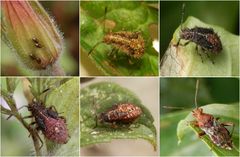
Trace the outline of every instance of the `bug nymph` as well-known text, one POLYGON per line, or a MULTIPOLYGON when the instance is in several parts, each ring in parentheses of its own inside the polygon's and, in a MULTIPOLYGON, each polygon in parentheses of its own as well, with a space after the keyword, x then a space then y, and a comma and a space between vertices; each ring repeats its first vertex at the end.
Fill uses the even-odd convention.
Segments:
POLYGON ((36 124, 36 128, 37 130, 41 130, 45 137, 51 141, 61 144, 63 144, 67 143, 69 135, 68 134, 67 126, 65 118, 59 115, 55 108, 56 107, 46 107, 40 102, 34 101, 28 106, 28 110, 32 112, 32 115, 28 117, 33 117, 35 118, 35 122, 31 124, 36 124))
POLYGON ((35 38, 32 38, 32 40, 36 48, 42 48, 42 46, 37 38, 33 37, 35 38))
MULTIPOLYGON (((208 28, 198 27, 197 26, 193 28, 182 28, 183 18, 184 14, 185 4, 183 4, 182 9, 181 27, 180 36, 178 41, 176 45, 177 47, 180 43, 180 41, 181 39, 188 40, 185 44, 182 45, 186 46, 188 43, 193 42, 196 44, 196 49, 197 53, 201 56, 201 60, 202 58, 201 54, 198 51, 198 46, 201 47, 202 51, 209 57, 208 52, 209 52, 213 54, 219 54, 222 50, 222 44, 219 36, 214 31, 212 28, 208 28)), ((214 63, 213 60, 212 63, 214 63)), ((203 63, 203 60, 202 61, 203 63)))
POLYGON ((118 103, 120 104, 113 105, 108 111, 101 113, 99 118, 101 122, 114 123, 124 123, 129 124, 133 122, 138 118, 139 118, 142 113, 142 112, 141 108, 131 103, 118 103))
MULTIPOLYGON (((141 58, 144 54, 145 48, 144 38, 142 36, 141 32, 137 31, 133 32, 129 31, 119 31, 117 32, 110 32, 106 33, 101 41, 95 44, 91 50, 89 51, 88 55, 90 55, 96 47, 100 44, 105 43, 105 44, 113 46, 112 53, 113 51, 114 50, 119 50, 129 56, 137 59, 141 58)), ((107 8, 105 8, 105 14, 106 14, 107 10, 107 8)), ((105 22, 104 24, 104 33, 105 31, 105 22)), ((106 15, 104 17, 104 21, 106 17, 106 15)))

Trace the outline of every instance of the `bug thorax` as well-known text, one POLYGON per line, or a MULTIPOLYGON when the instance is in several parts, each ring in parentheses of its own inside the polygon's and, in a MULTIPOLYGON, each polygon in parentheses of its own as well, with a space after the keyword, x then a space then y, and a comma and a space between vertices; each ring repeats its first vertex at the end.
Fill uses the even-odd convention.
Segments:
POLYGON ((212 126, 214 121, 214 117, 213 116, 209 114, 203 113, 203 109, 201 108, 197 108, 192 111, 193 113, 192 115, 195 117, 198 123, 199 127, 205 127, 212 126))

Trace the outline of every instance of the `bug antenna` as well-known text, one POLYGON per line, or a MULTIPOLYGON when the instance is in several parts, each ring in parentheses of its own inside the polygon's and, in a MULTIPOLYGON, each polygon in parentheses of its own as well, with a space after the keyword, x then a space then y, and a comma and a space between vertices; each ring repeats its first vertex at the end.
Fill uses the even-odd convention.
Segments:
POLYGON ((197 102, 197 98, 199 86, 199 80, 197 79, 196 85, 195 98, 195 105, 196 109, 198 106, 197 102))
POLYGON ((106 32, 106 25, 105 27, 106 23, 106 19, 107 9, 108 9, 106 5, 104 15, 104 29, 103 30, 105 34, 106 32))
POLYGON ((182 6, 181 19, 181 31, 182 29, 183 20, 184 16, 185 8, 185 3, 183 3, 182 6))
POLYGON ((100 44, 103 42, 101 41, 97 43, 96 43, 93 47, 88 53, 89 56, 95 48, 100 44))

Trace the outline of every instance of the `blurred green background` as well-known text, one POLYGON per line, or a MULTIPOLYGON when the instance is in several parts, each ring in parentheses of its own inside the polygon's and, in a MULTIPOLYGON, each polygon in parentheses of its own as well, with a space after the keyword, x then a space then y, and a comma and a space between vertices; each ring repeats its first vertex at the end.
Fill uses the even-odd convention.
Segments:
MULTIPOLYGON (((211 78, 201 79, 200 77, 199 82, 200 80, 199 86, 198 101, 198 105, 200 106, 213 103, 218 103, 229 104, 239 102, 239 79, 235 78, 211 78)), ((165 106, 182 107, 186 108, 191 109, 195 108, 194 104, 194 100, 196 85, 196 78, 161 78, 160 81, 160 102, 161 106, 165 106)), ((169 112, 173 112, 173 110, 165 109, 161 109, 161 114, 167 113, 169 112)))
MULTIPOLYGON (((50 15, 55 21, 60 31, 64 37, 64 51, 60 57, 60 64, 63 68, 67 76, 68 75, 77 76, 79 73, 79 1, 40 1, 40 2, 50 15)), ((11 51, 11 49, 5 44, 3 40, 1 40, 1 76, 8 76, 31 75, 37 75, 37 73, 29 70, 22 65, 21 63, 19 67, 16 61, 17 57, 11 51)))
POLYGON ((183 21, 185 21, 188 16, 193 16, 209 24, 217 25, 224 28, 228 31, 234 34, 239 35, 239 1, 232 2, 234 1, 226 2, 228 1, 195 1, 197 2, 189 1, 161 1, 160 4, 160 39, 161 43, 160 50, 161 57, 163 56, 172 38, 174 32, 180 24, 181 20, 182 4, 185 3, 185 12, 183 21))
MULTIPOLYGON (((161 78, 160 81, 160 144, 161 142, 160 150, 160 154, 166 156, 171 155, 175 155, 179 156, 184 155, 196 156, 197 155, 203 156, 207 155, 210 156, 214 154, 207 147, 196 135, 192 130, 188 130, 187 134, 187 138, 184 138, 181 144, 178 146, 177 131, 177 125, 180 120, 185 118, 195 107, 194 103, 194 99, 196 86, 196 78, 161 78), (173 107, 183 107, 186 109, 167 109, 162 106, 173 107)), ((199 78, 199 88, 197 100, 199 106, 205 105, 213 103, 230 104, 239 104, 239 78, 209 78, 203 79, 199 78)))

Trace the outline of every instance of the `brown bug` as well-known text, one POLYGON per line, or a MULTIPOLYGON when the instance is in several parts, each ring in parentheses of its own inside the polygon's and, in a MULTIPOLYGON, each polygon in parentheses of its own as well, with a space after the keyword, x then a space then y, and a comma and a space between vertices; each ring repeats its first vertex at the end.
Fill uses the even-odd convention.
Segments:
POLYGON ((35 38, 32 38, 33 44, 34 42, 35 47, 40 48, 42 48, 42 46, 37 38, 33 37, 35 38))
MULTIPOLYGON (((128 31, 120 31, 118 32, 110 32, 105 34, 102 41, 99 42, 95 44, 91 50, 90 50, 88 54, 89 56, 92 52, 99 44, 104 43, 108 45, 111 45, 115 48, 111 51, 113 52, 115 50, 119 50, 131 57, 140 59, 144 54, 145 45, 144 40, 140 32, 138 31, 134 32, 128 31)), ((105 15, 107 11, 107 6, 105 9, 105 15)), ((105 31, 105 23, 104 25, 104 33, 105 31)), ((105 16, 104 17, 105 19, 105 16)))
MULTIPOLYGON (((26 117, 24 118, 29 118, 33 117, 35 118, 35 122, 34 122, 29 125, 33 125, 36 124, 36 128, 37 130, 41 130, 45 137, 51 141, 61 144, 63 144, 67 143, 69 136, 68 132, 67 127, 66 121, 64 117, 60 116, 59 115, 54 106, 49 107, 45 107, 41 102, 37 102, 36 100, 33 100, 32 105, 31 103, 28 107, 28 110, 32 112, 32 115, 26 117)), ((42 143, 41 139, 40 140, 42 143)))
POLYGON ((218 122, 219 118, 216 118, 210 114, 204 113, 202 108, 196 108, 196 109, 192 111, 196 121, 191 122, 196 126, 198 127, 203 131, 199 133, 199 137, 200 137, 206 134, 210 137, 211 141, 218 146, 224 149, 232 150, 233 146, 233 142, 231 138, 233 133, 234 128, 234 124, 230 122, 222 123, 218 122), (231 133, 224 127, 227 126, 233 126, 232 132, 231 133))
MULTIPOLYGON (((194 42, 196 45, 196 51, 200 56, 203 63, 203 60, 201 55, 198 51, 198 46, 201 47, 202 51, 210 58, 208 54, 208 52, 212 53, 213 54, 219 54, 222 50, 222 44, 219 36, 214 31, 212 28, 208 28, 196 27, 189 29, 191 28, 182 28, 183 18, 184 14, 185 4, 183 3, 182 9, 181 28, 180 37, 176 45, 177 47, 180 43, 180 41, 181 39, 188 40, 184 45, 185 46, 191 42, 194 42)), ((211 60, 214 65, 214 62, 211 58, 211 60)))
MULTIPOLYGON (((190 122, 190 124, 194 125, 196 127, 200 128, 201 132, 198 133, 198 136, 201 137, 205 135, 207 135, 214 144, 224 149, 232 150, 233 146, 233 142, 231 138, 233 133, 234 127, 234 123, 230 122, 225 122, 223 123, 219 122, 219 118, 215 118, 213 115, 206 113, 204 113, 202 108, 198 107, 197 102, 197 97, 199 84, 199 80, 198 79, 196 84, 195 99, 195 104, 196 108, 192 111, 192 115, 195 119, 195 120, 190 122), (231 133, 224 127, 226 126, 233 126, 231 133)), ((172 107, 168 107, 166 108, 170 108, 172 107)), ((176 107, 173 108, 177 109, 176 107)))
POLYGON ((218 146, 225 149, 232 150, 233 146, 233 143, 231 138, 233 133, 234 127, 234 123, 230 122, 221 123, 217 120, 219 120, 219 118, 215 118, 214 116, 210 114, 204 113, 202 108, 197 107, 197 96, 199 84, 199 80, 197 80, 196 86, 195 101, 196 109, 193 110, 192 113, 193 116, 196 120, 191 123, 198 127, 203 131, 198 134, 199 136, 200 137, 206 134, 207 135, 208 135, 212 142, 218 146), (224 127, 226 126, 233 126, 231 133, 224 127))
POLYGON ((113 105, 110 109, 105 112, 101 113, 99 118, 100 120, 100 122, 115 123, 124 123, 128 124, 133 122, 134 121, 138 118, 139 118, 142 113, 142 112, 141 108, 131 103, 118 103, 120 104, 113 105))

